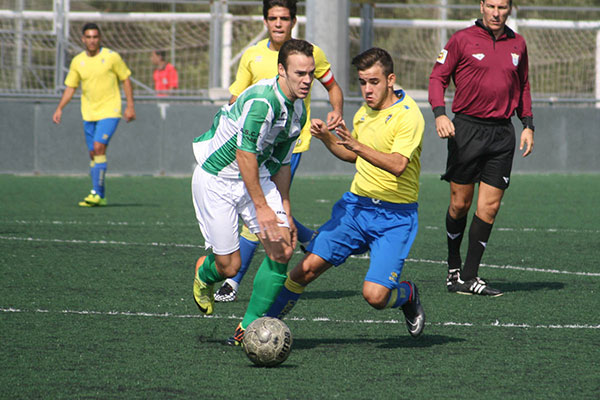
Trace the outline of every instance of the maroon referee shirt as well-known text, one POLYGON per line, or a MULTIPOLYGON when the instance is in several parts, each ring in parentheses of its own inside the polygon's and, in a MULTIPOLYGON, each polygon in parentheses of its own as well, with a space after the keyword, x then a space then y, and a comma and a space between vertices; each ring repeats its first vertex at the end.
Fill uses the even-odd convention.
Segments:
POLYGON ((452 77, 456 87, 452 108, 453 113, 460 113, 475 117, 489 119, 509 119, 516 112, 525 127, 532 127, 531 97, 528 76, 528 57, 525 39, 507 27, 501 37, 496 40, 493 35, 483 24, 481 20, 477 20, 475 25, 457 32, 451 37, 446 46, 439 55, 430 76, 429 89, 429 101, 436 117, 445 114, 444 93, 452 77))

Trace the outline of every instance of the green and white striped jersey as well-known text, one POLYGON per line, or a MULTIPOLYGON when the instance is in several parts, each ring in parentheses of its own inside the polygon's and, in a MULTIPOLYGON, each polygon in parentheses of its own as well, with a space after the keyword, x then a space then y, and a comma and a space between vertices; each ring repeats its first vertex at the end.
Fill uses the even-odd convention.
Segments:
POLYGON ((242 179, 236 159, 236 150, 238 149, 256 154, 260 177, 269 177, 275 174, 282 165, 289 164, 295 143, 306 120, 306 111, 303 101, 299 99, 292 103, 282 92, 278 83, 278 77, 260 81, 246 89, 233 104, 223 106, 215 116, 211 129, 202 135, 194 139, 193 147, 196 161, 208 173, 225 178, 242 179))

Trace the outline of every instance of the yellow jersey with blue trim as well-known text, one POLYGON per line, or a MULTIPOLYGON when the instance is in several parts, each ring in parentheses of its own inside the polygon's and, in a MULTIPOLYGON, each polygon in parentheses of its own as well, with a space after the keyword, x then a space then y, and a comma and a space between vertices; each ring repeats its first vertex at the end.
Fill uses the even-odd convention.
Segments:
POLYGON ((415 101, 402 90, 397 90, 396 94, 400 99, 390 107, 380 110, 375 110, 364 104, 356 113, 353 120, 353 130, 352 135, 361 143, 383 153, 399 153, 410 160, 404 172, 398 177, 384 170, 373 165, 359 156, 356 161, 356 172, 349 191, 357 195, 393 203, 414 203, 418 201, 420 168, 420 158, 425 122, 422 114, 415 101))
POLYGON ((65 80, 65 85, 76 89, 81 83, 81 113, 84 121, 96 121, 107 118, 121 118, 121 96, 118 82, 126 79, 130 76, 131 72, 118 53, 103 46, 96 55, 91 57, 84 51, 75 56, 71 63, 69 72, 65 80))
MULTIPOLYGON (((278 51, 269 49, 269 39, 264 39, 246 50, 242 56, 240 61, 235 80, 229 88, 230 93, 235 96, 239 96, 245 89, 263 79, 270 79, 274 77, 278 74, 278 51)), ((327 59, 325 53, 317 46, 313 44, 313 56, 315 60, 315 77, 325 85, 331 83, 334 79, 330 64, 327 59)), ((304 101, 307 112, 307 122, 303 128, 294 148, 294 153, 304 152, 309 149, 311 137, 310 130, 310 92, 304 101)))

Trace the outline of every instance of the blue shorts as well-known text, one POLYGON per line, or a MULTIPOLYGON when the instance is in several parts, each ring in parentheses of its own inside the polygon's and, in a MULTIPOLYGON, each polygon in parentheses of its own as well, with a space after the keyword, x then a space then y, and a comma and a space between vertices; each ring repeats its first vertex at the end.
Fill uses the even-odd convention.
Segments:
POLYGON ((290 161, 291 169, 291 178, 293 181, 293 178, 300 163, 302 155, 302 153, 293 153, 291 157, 291 163, 290 161))
POLYGON ((351 255, 362 254, 370 250, 370 265, 364 280, 376 283, 391 289, 397 287, 404 263, 416 236, 418 228, 418 203, 403 204, 391 203, 360 196, 346 192, 334 206, 332 210, 331 219, 318 229, 318 234, 308 246, 308 251, 319 256, 329 263, 337 266, 343 263, 351 255))
POLYGON ((120 120, 120 118, 107 118, 97 121, 84 121, 84 128, 86 143, 89 151, 93 151, 94 147, 94 142, 99 142, 107 145, 115 131, 120 120))

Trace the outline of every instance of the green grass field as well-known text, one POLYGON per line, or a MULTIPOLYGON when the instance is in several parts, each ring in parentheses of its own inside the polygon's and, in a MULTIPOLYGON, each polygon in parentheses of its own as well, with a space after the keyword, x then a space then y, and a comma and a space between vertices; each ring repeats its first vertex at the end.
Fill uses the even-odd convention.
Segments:
MULTIPOLYGON (((255 368, 240 350, 222 345, 243 315, 250 294, 253 275, 265 252, 259 252, 235 303, 217 304, 214 317, 200 315, 191 297, 194 261, 205 252, 192 207, 189 178, 108 177, 108 208, 82 209, 75 205, 89 190, 88 177, 21 177, 0 174, 0 399, 425 399, 600 399, 600 213, 596 211, 600 189, 600 175, 515 175, 506 194, 479 273, 506 293, 499 299, 449 294, 445 288, 445 234, 443 222, 449 196, 447 184, 430 174, 422 177, 419 233, 402 276, 418 283, 428 320, 423 336, 416 341, 408 335, 400 310, 375 311, 362 299, 361 286, 368 262, 366 256, 349 259, 345 265, 327 272, 309 287, 287 321, 295 338, 290 359, 276 369, 255 368)), ((296 218, 315 228, 327 219, 332 205, 349 186, 349 177, 311 178, 297 177, 292 191, 296 218)), ((298 251, 291 264, 302 257, 298 251)))

